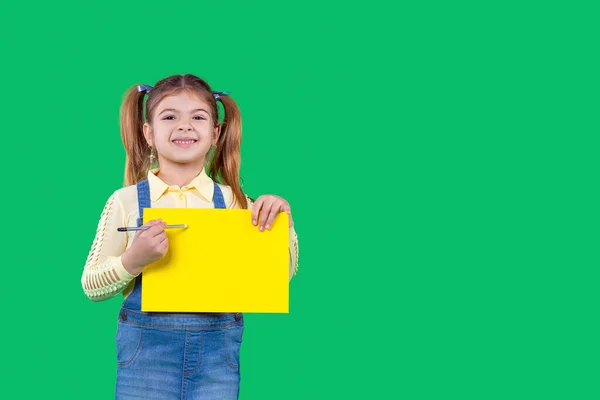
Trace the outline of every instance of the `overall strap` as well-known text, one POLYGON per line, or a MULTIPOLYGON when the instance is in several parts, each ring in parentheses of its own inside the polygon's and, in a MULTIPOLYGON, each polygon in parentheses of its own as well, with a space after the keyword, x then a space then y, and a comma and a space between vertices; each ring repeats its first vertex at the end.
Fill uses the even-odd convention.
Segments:
MULTIPOLYGON (((143 225, 143 212, 144 208, 150 208, 151 206, 149 184, 147 180, 142 180, 136 184, 137 190, 138 202, 139 216, 137 220, 137 225, 138 227, 143 225)), ((142 273, 135 278, 134 287, 132 291, 124 302, 123 307, 133 310, 140 311, 141 309, 141 297, 142 273)))
POLYGON ((137 220, 137 225, 138 227, 143 225, 143 212, 144 208, 150 208, 151 206, 150 197, 150 193, 148 180, 143 180, 137 183, 138 204, 139 212, 139 217, 137 220))
POLYGON ((224 199, 223 194, 219 186, 215 181, 214 183, 214 191, 213 198, 214 208, 225 209, 226 205, 224 199))

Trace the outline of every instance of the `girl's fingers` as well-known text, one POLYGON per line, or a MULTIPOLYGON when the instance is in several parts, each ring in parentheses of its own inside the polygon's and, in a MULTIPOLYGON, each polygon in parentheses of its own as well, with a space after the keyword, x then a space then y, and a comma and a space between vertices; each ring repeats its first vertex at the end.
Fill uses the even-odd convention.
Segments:
POLYGON ((149 237, 155 237, 165 232, 164 229, 165 229, 167 225, 165 222, 161 222, 155 224, 148 229, 147 229, 149 237))
POLYGON ((160 224, 162 221, 162 219, 157 219, 155 220, 151 220, 144 224, 143 226, 146 226, 151 227, 160 224))
POLYGON ((163 232, 158 235, 152 238, 150 245, 156 248, 159 248, 161 245, 167 238, 166 232, 163 232))
POLYGON ((289 217, 289 227, 293 227, 293 223, 290 205, 284 200, 276 196, 260 196, 253 205, 252 210, 252 225, 258 225, 260 231, 271 228, 279 212, 286 212, 289 217))
POLYGON ((160 223, 160 220, 150 220, 142 225, 143 227, 147 227, 147 229, 140 231, 136 232, 136 236, 148 236, 152 237, 152 235, 148 233, 152 227, 160 223))
POLYGON ((166 250, 168 247, 168 239, 165 234, 165 238, 161 241, 159 245, 161 249, 162 250, 166 250))
POLYGON ((259 213, 264 202, 264 197, 260 196, 257 200, 253 205, 252 210, 252 223, 253 225, 257 225, 258 221, 259 213))
POLYGON ((260 212, 259 231, 263 231, 272 208, 274 201, 275 200, 266 200, 263 204, 262 209, 260 212))
POLYGON ((266 224, 265 228, 269 230, 273 224, 274 221, 276 217, 282 209, 282 205, 277 203, 274 203, 269 214, 266 224))

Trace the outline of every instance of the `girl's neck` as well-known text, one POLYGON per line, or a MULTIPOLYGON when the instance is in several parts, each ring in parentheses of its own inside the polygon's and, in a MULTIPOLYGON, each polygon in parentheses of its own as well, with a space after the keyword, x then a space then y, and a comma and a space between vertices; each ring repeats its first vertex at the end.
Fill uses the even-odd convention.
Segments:
POLYGON ((178 164, 165 163, 160 165, 157 175, 162 181, 171 186, 174 185, 180 187, 187 185, 201 172, 204 166, 204 160, 200 163, 178 164))

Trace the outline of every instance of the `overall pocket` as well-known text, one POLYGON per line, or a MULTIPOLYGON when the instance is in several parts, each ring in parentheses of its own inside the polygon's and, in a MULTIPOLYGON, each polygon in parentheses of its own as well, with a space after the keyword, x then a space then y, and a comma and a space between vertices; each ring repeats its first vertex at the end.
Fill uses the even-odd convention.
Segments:
POLYGON ((119 366, 124 366, 129 364, 134 360, 141 350, 143 339, 143 328, 135 325, 119 321, 116 336, 117 361, 119 366))
POLYGON ((228 366, 235 369, 239 369, 239 359, 242 340, 244 327, 244 323, 242 318, 242 320, 224 329, 224 342, 225 356, 228 366))

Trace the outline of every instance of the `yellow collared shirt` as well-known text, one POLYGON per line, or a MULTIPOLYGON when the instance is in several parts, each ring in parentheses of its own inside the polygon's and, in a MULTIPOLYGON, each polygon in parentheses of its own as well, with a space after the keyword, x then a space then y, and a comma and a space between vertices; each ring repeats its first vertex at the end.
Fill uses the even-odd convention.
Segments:
MULTIPOLYGON (((132 243, 135 232, 117 233, 117 228, 123 226, 135 226, 139 215, 136 186, 132 185, 117 190, 108 199, 100 218, 94 241, 84 268, 81 281, 84 292, 92 301, 100 301, 108 299, 122 293, 126 299, 133 288, 134 279, 137 275, 130 274, 123 266, 121 260, 122 255, 132 243)), ((181 187, 169 185, 157 177, 158 168, 148 172, 148 180, 150 189, 151 205, 157 208, 213 208, 214 181, 206 174, 204 168, 188 185, 181 187)), ((293 226, 289 233, 289 252, 290 256, 289 271, 289 278, 296 274, 298 267, 298 239, 293 226)), ((234 200, 230 186, 218 184, 222 191, 227 208, 240 208, 234 200)), ((252 208, 253 202, 248 198, 248 209, 252 208)))

